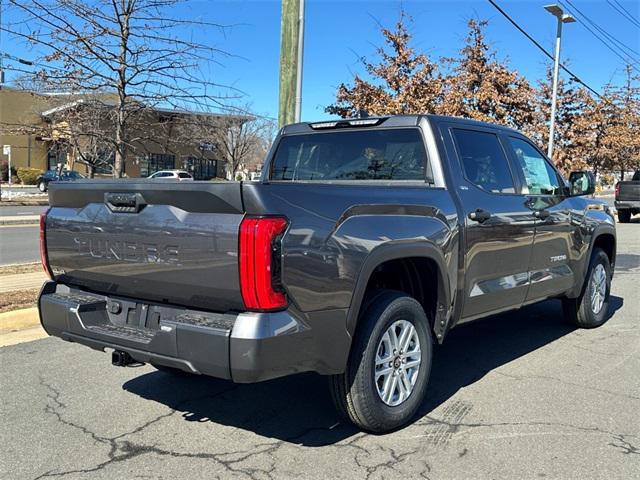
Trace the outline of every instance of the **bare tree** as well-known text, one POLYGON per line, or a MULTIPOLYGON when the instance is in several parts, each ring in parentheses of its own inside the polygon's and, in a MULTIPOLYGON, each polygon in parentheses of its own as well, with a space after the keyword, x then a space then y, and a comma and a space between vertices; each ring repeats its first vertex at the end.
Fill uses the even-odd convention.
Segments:
POLYGON ((262 117, 247 117, 240 119, 231 116, 221 118, 213 132, 212 139, 217 150, 226 162, 225 169, 227 179, 233 180, 239 171, 244 169, 255 170, 261 165, 273 139, 275 130, 275 124, 273 120, 262 117))
POLYGON ((194 30, 225 27, 203 20, 177 18, 172 11, 185 0, 97 0, 90 2, 79 0, 9 0, 10 5, 27 16, 26 27, 2 27, 15 37, 25 39, 48 52, 40 62, 52 65, 36 73, 40 80, 53 87, 78 93, 100 93, 113 92, 115 97, 113 107, 104 111, 105 119, 113 125, 114 137, 114 176, 122 176, 126 159, 134 145, 131 131, 145 131, 138 123, 150 117, 143 110, 160 107, 180 109, 197 108, 201 110, 211 110, 223 106, 225 99, 220 92, 230 92, 211 79, 210 70, 215 59, 228 54, 218 49, 193 40, 194 30))

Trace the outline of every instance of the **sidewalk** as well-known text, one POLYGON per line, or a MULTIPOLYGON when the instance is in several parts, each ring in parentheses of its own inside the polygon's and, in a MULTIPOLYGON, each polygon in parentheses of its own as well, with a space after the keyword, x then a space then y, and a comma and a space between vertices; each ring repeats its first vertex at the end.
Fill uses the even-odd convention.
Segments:
POLYGON ((4 293, 19 290, 26 290, 40 288, 44 282, 48 278, 43 270, 38 272, 13 274, 9 275, 0 275, 0 293, 4 293))

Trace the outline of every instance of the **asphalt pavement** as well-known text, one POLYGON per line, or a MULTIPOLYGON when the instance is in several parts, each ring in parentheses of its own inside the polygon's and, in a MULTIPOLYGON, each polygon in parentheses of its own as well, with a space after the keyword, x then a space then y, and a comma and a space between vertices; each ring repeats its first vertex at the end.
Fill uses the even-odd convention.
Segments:
POLYGON ((22 206, 4 206, 0 205, 0 217, 4 216, 8 217, 13 216, 25 216, 38 215, 45 212, 49 207, 47 206, 32 205, 22 206))
POLYGON ((24 226, 12 225, 0 225, 0 265, 5 265, 36 262, 40 261, 39 250, 39 225, 24 226))
POLYGON ((640 471, 640 310, 640 220, 618 226, 618 260, 610 304, 610 320, 595 330, 575 330, 562 322, 559 301, 548 301, 453 329, 442 347, 437 348, 428 395, 416 420, 406 428, 387 435, 368 435, 340 422, 331 405, 325 378, 308 374, 252 385, 239 385, 203 377, 175 377, 146 366, 134 368, 112 368, 109 355, 51 338, 0 348, 0 412, 0 477, 14 480, 43 478, 96 479, 314 478, 551 479, 637 479, 640 471))

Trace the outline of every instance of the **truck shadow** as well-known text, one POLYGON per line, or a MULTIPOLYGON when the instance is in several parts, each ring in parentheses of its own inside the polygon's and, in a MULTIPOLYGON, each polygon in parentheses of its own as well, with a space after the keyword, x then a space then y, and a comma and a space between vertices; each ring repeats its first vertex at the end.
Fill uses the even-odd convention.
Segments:
MULTIPOLYGON (((195 376, 180 376, 159 372, 151 372, 132 379, 123 385, 123 389, 149 400, 159 402, 180 413, 185 421, 204 423, 212 422, 249 431, 261 436, 307 446, 322 446, 336 443, 357 433, 353 426, 340 420, 332 405, 326 379, 314 374, 302 374, 261 383, 240 385, 217 379, 195 376)), ((444 344, 436 349, 428 393, 417 419, 448 401, 458 390, 481 379, 490 371, 529 353, 564 336, 574 330, 562 322, 560 304, 557 300, 526 307, 520 311, 503 314, 461 326, 451 331, 444 344)), ((611 296, 610 316, 623 305, 622 298, 611 296)))

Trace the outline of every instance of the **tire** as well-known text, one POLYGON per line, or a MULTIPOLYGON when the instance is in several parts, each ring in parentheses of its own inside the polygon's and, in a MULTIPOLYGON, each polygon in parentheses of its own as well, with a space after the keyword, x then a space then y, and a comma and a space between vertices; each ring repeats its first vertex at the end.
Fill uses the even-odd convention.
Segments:
POLYGON ((38 187, 39 191, 43 193, 47 191, 47 187, 46 183, 41 181, 41 182, 38 183, 38 187))
POLYGON ((371 296, 371 300, 360 318, 348 361, 345 373, 331 377, 330 386, 334 403, 339 413, 360 428, 373 433, 383 433, 402 427, 412 419, 422 402, 426 391, 432 362, 433 344, 429 323, 422 307, 415 299, 397 291, 383 290, 371 296), (391 350, 392 340, 389 334, 392 330, 400 335, 407 333, 406 351, 395 356, 391 350), (379 360, 378 354, 386 359, 383 365, 379 360), (382 371, 393 372, 382 375, 382 371), (413 363, 416 367, 408 367, 413 363))
POLYGON ((591 257, 588 271, 582 293, 578 298, 574 299, 563 298, 563 311, 565 319, 573 325, 579 328, 596 328, 603 324, 608 318, 608 311, 611 282, 611 268, 610 261, 606 253, 601 248, 594 248, 591 257), (595 290, 600 286, 599 292, 595 290), (604 272, 604 279, 601 277, 604 272))
POLYGON ((631 219, 631 211, 629 210, 618 210, 618 219, 620 223, 629 223, 631 219))

